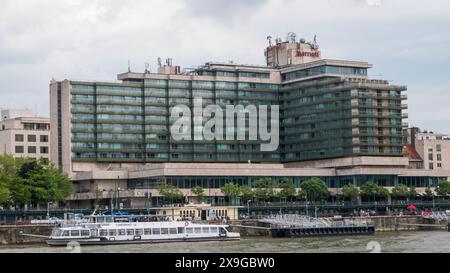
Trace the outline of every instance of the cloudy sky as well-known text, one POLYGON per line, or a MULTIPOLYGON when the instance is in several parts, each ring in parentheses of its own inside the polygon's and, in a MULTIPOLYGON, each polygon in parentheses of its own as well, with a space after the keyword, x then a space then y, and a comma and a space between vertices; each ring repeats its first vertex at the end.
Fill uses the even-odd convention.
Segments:
POLYGON ((311 40, 316 33, 325 58, 367 61, 375 65, 370 73, 371 77, 389 80, 394 84, 408 85, 410 124, 430 130, 450 133, 450 1, 444 0, 303 0, 160 0, 3 0, 0 12, 0 108, 27 108, 38 111, 40 115, 48 115, 48 84, 52 78, 59 79, 114 81, 118 73, 125 72, 130 59, 132 71, 143 71, 146 63, 150 63, 152 71, 156 70, 158 57, 174 59, 174 63, 183 67, 195 67, 207 61, 230 61, 247 64, 264 64, 264 49, 267 44, 266 37, 270 35, 285 38, 288 32, 296 32, 298 36, 311 40))

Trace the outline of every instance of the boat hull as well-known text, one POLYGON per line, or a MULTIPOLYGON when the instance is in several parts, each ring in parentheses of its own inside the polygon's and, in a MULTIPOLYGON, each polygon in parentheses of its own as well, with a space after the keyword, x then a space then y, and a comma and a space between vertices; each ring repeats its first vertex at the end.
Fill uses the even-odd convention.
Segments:
POLYGON ((59 247, 66 246, 70 243, 77 243, 82 246, 91 245, 113 245, 136 244, 155 244, 164 243, 187 242, 195 242, 218 241, 238 241, 241 239, 238 237, 234 238, 234 237, 218 237, 214 238, 204 238, 174 239, 169 239, 147 240, 107 240, 93 239, 73 240, 69 240, 51 239, 46 241, 49 246, 59 247))

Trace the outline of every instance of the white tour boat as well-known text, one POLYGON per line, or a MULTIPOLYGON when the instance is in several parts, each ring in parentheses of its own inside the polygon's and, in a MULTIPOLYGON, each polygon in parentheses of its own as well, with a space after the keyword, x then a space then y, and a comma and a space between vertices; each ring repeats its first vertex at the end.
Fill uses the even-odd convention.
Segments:
POLYGON ((84 245, 134 244, 174 242, 209 241, 214 241, 219 240, 223 241, 236 240, 240 240, 240 234, 227 231, 228 225, 204 224, 195 223, 188 221, 169 221, 158 216, 150 215, 142 216, 120 215, 94 215, 85 218, 83 221, 72 224, 68 223, 60 224, 53 229, 51 236, 47 239, 47 243, 51 246, 65 246, 72 241, 84 245))

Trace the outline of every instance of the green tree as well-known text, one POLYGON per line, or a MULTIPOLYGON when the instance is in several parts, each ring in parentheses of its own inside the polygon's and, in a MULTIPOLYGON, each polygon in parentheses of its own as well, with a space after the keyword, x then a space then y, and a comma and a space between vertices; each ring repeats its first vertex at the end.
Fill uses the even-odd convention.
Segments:
POLYGON ((414 200, 414 198, 415 200, 418 194, 415 187, 413 186, 412 185, 409 189, 408 196, 409 198, 414 200))
POLYGON ((325 182, 319 178, 312 178, 301 183, 301 190, 305 192, 307 199, 311 200, 312 201, 318 201, 318 200, 322 201, 328 198, 331 194, 325 182))
POLYGON ((380 186, 373 182, 368 182, 361 186, 361 194, 366 200, 383 199, 387 198, 390 194, 388 190, 381 186, 380 186))
POLYGON ((345 185, 342 189, 342 191, 344 198, 349 200, 352 202, 357 199, 360 193, 360 190, 352 184, 347 184, 349 185, 345 185))
POLYGON ((450 194, 450 182, 448 181, 441 181, 438 185, 436 189, 436 193, 440 196, 446 197, 447 196, 450 194))
POLYGON ((68 196, 72 193, 73 189, 72 184, 69 178, 65 175, 57 168, 46 160, 38 160, 33 168, 29 168, 25 176, 28 180, 28 184, 31 185, 33 194, 32 197, 35 203, 45 204, 48 202, 64 202, 68 196))
POLYGON ((222 187, 221 188, 221 192, 228 198, 230 203, 233 203, 233 200, 237 199, 241 194, 241 187, 233 182, 228 182, 222 187))
POLYGON ((18 176, 20 168, 27 159, 21 158, 15 158, 10 155, 2 155, 0 158, 0 182, 2 189, 4 198, 8 192, 9 198, 9 204, 16 206, 22 206, 27 204, 30 197, 30 188, 27 184, 26 180, 18 176))
POLYGON ((180 201, 184 196, 180 189, 176 186, 167 184, 162 184, 164 185, 160 185, 157 190, 158 190, 159 194, 163 196, 163 200, 167 202, 168 201, 170 201, 172 203, 176 203, 180 201))
POLYGON ((277 197, 289 199, 292 201, 292 198, 296 196, 297 190, 292 180, 287 178, 283 178, 280 182, 279 188, 280 186, 281 190, 277 195, 279 196, 277 197))
POLYGON ((255 180, 254 180, 252 184, 255 189, 254 192, 256 198, 260 201, 268 201, 274 196, 273 183, 272 178, 260 178, 255 180))
POLYGON ((247 185, 243 185, 241 186, 240 187, 240 194, 242 198, 242 199, 245 203, 249 200, 252 200, 254 197, 254 191, 247 185))
POLYGON ((2 199, 7 199, 3 203, 8 203, 15 206, 23 206, 30 203, 37 204, 43 204, 51 201, 62 202, 72 193, 72 184, 69 178, 47 160, 38 160, 27 158, 15 158, 9 155, 0 156, 0 187, 2 199))
POLYGON ((379 186, 379 189, 378 194, 377 194, 380 199, 384 199, 388 198, 390 194, 389 190, 381 186, 379 186))
POLYGON ((9 189, 6 183, 0 181, 0 205, 6 205, 10 203, 11 199, 11 197, 9 189))
POLYGON ((198 186, 196 186, 191 189, 192 193, 196 195, 197 197, 198 202, 202 202, 204 198, 204 191, 203 187, 196 185, 198 186))
POLYGON ((408 187, 406 185, 402 184, 397 184, 392 190, 392 197, 397 200, 400 200, 405 199, 409 196, 410 192, 408 187))
POLYGON ((430 199, 431 198, 433 197, 434 193, 432 189, 428 186, 425 190, 426 197, 430 199))

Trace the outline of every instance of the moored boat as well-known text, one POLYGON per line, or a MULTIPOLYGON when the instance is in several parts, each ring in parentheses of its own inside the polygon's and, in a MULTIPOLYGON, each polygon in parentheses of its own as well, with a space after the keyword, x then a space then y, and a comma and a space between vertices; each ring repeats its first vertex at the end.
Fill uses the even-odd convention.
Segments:
POLYGON ((219 241, 240 240, 240 233, 229 232, 226 225, 195 223, 188 221, 170 221, 161 217, 149 215, 145 216, 131 216, 97 215, 88 217, 83 221, 75 224, 65 223, 55 227, 47 241, 50 246, 65 246, 71 242, 76 242, 82 245, 100 245, 123 244, 135 244, 154 243, 177 242, 202 241, 219 241))

